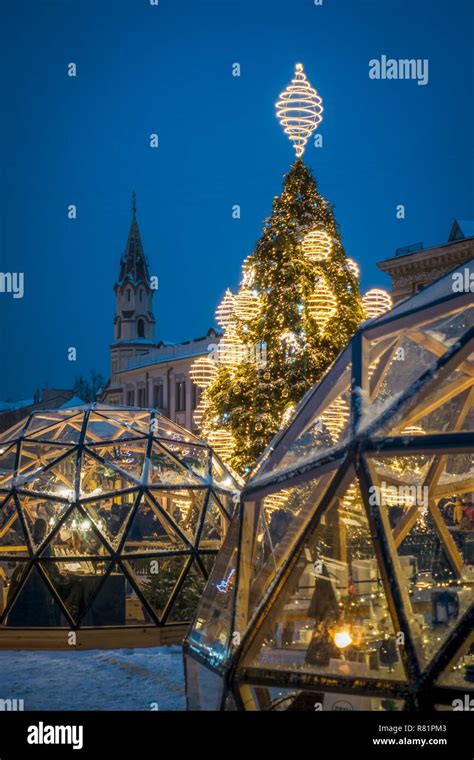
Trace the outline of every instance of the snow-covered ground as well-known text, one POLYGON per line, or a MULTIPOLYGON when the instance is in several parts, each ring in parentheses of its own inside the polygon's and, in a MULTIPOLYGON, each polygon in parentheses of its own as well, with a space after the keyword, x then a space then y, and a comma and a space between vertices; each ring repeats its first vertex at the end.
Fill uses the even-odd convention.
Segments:
POLYGON ((24 699, 24 710, 185 710, 184 679, 181 646, 170 646, 155 648, 58 652, 28 651, 0 651, 0 699, 24 699))

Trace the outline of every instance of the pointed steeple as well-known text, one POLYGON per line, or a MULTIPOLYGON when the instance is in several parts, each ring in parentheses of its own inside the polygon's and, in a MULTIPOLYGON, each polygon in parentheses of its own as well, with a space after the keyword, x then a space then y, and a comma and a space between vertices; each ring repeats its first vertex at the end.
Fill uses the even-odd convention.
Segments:
POLYGON ((149 282, 149 274, 147 261, 144 252, 142 244, 137 220, 136 219, 136 195, 133 191, 132 198, 132 220, 127 242, 121 261, 120 272, 116 287, 121 287, 127 280, 135 286, 142 283, 148 286, 149 282))
POLYGON ((148 267, 141 240, 136 214, 136 197, 134 192, 132 198, 132 219, 126 246, 120 261, 120 270, 119 277, 114 287, 116 299, 114 323, 114 337, 115 341, 113 351, 112 374, 114 378, 121 367, 125 358, 130 356, 130 346, 139 346, 141 350, 154 345, 155 318, 153 312, 153 298, 154 292, 150 278, 148 267))

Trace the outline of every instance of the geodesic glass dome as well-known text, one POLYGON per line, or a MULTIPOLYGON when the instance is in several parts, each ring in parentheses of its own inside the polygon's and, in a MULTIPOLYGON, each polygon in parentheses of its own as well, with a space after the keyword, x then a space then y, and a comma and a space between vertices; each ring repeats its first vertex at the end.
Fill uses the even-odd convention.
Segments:
POLYGON ((236 482, 208 445, 155 411, 94 404, 72 408, 36 412, 0 436, 0 646, 12 629, 45 628, 157 627, 168 630, 168 641, 182 636, 193 615, 231 516, 236 482))
POLYGON ((473 270, 473 260, 378 318, 366 321, 320 383, 306 394, 288 425, 276 437, 257 464, 229 530, 185 644, 188 707, 192 709, 261 710, 385 710, 420 709, 428 705, 450 710, 474 689, 473 587, 474 575, 474 384, 474 298, 469 290, 458 292, 454 275, 473 270))

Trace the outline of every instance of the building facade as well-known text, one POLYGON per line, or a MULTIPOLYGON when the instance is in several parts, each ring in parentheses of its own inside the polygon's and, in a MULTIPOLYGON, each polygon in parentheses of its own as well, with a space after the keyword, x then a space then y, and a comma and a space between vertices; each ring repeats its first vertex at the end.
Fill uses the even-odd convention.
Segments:
POLYGON ((468 221, 456 220, 453 224, 447 243, 432 248, 424 249, 422 243, 398 249, 394 257, 382 261, 377 264, 378 268, 387 273, 392 278, 392 296, 394 303, 414 294, 432 282, 471 258, 474 254, 474 222, 468 221))
POLYGON ((199 390, 191 380, 190 369, 196 358, 206 355, 219 340, 222 334, 210 327, 206 335, 177 344, 155 340, 155 321, 153 313, 153 298, 154 292, 136 218, 135 198, 133 200, 131 227, 124 253, 120 261, 119 275, 114 287, 115 294, 114 341, 111 345, 111 377, 101 397, 104 402, 110 404, 156 408, 173 421, 192 431, 197 430, 193 418, 193 413, 199 401, 199 390))

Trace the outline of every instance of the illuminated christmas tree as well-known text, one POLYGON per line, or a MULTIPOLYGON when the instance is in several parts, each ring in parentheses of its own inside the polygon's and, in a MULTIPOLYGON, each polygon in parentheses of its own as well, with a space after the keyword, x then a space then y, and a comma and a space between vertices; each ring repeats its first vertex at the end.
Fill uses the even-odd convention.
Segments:
POLYGON ((212 438, 217 452, 222 439, 221 457, 242 474, 248 472, 270 440, 291 415, 293 410, 306 391, 320 378, 365 318, 359 290, 357 265, 346 257, 331 204, 319 194, 314 176, 301 158, 306 142, 322 118, 321 98, 308 82, 301 65, 297 65, 294 78, 277 103, 277 115, 298 156, 284 179, 283 192, 273 200, 273 214, 264 222, 263 232, 252 254, 245 259, 239 292, 234 295, 228 290, 216 313, 217 320, 225 331, 216 357, 217 371, 204 388, 195 420, 204 435, 212 438))

